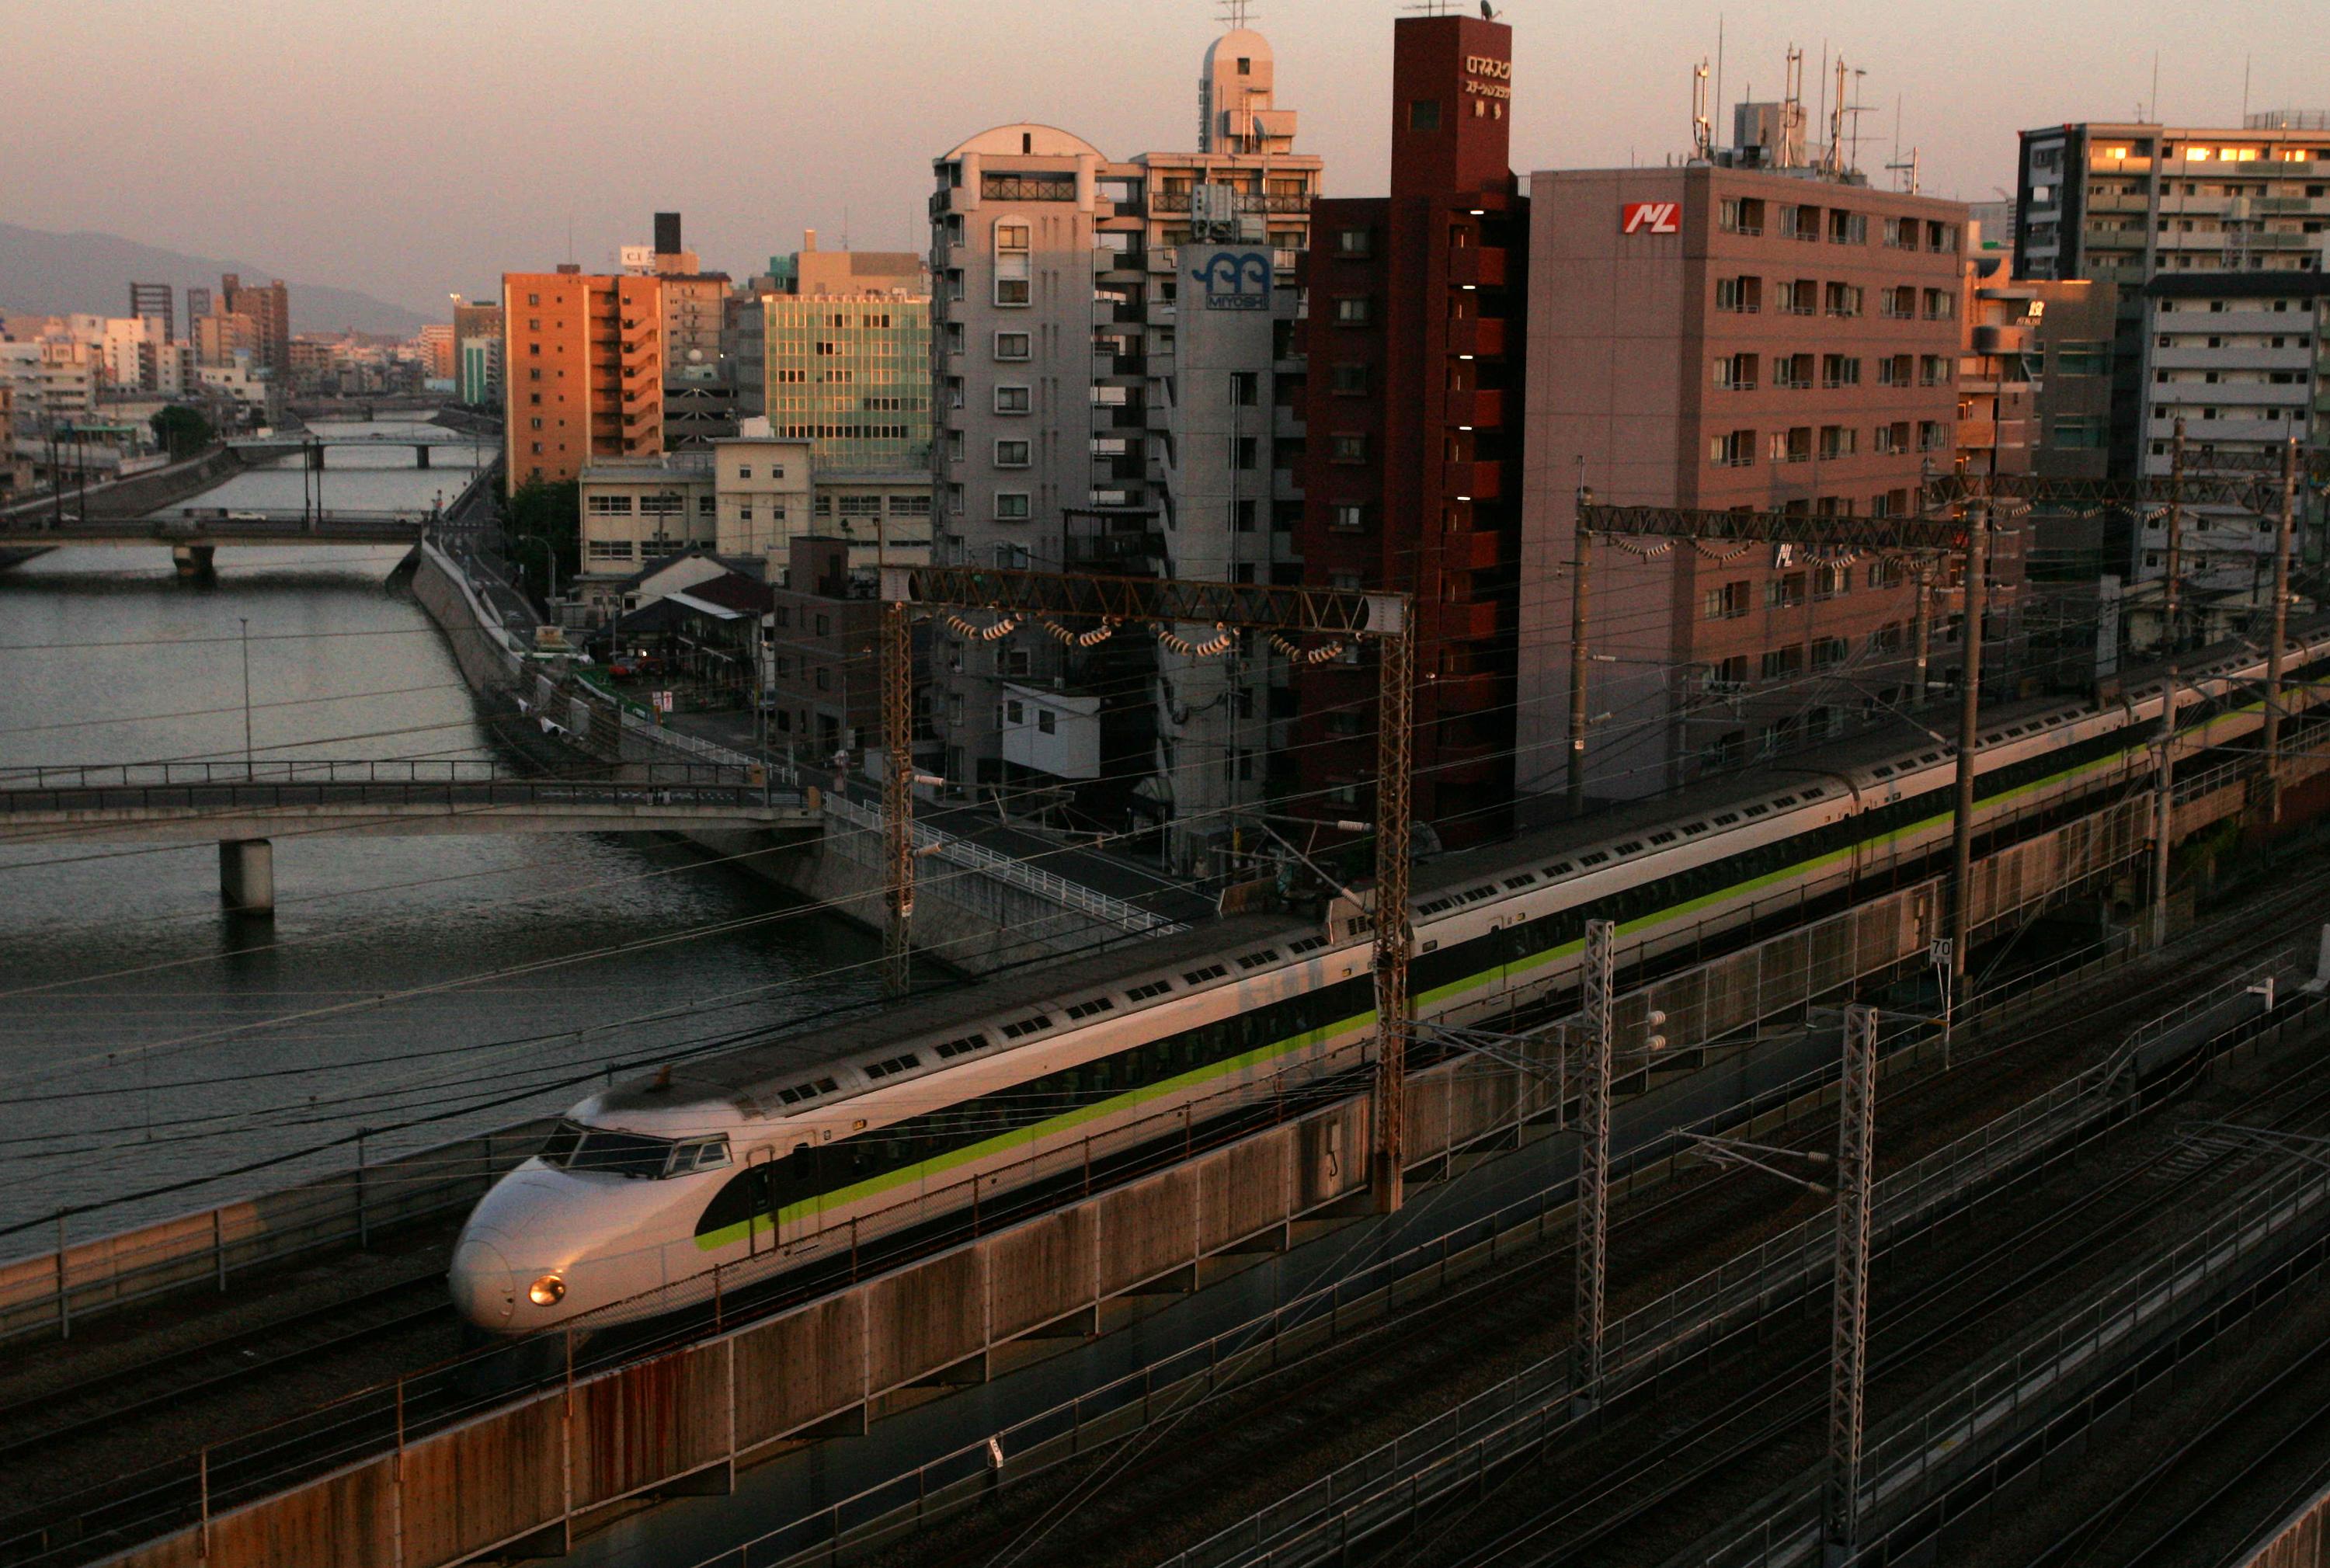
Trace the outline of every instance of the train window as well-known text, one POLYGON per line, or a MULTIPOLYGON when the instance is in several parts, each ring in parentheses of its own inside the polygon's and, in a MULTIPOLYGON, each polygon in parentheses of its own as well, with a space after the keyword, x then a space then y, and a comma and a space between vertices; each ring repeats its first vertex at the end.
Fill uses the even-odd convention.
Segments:
POLYGON ((674 1147, 674 1139, 611 1129, 585 1128, 566 1163, 566 1169, 601 1171, 635 1178, 654 1179, 663 1176, 674 1147))
POLYGON ((1778 797, 1772 804, 1776 807, 1788 807, 1798 803, 1798 797, 1793 794, 1778 797))
POLYGON ((1737 824, 1740 818, 1737 813, 1727 813, 1717 815, 1713 819, 1713 823, 1717 826, 1729 826, 1737 824))
POLYGON ((1704 833, 1709 830, 1708 824, 1701 822, 1685 824, 1681 830, 1686 836, 1696 836, 1704 833))
POLYGON ((1534 874, 1525 873, 1504 879, 1503 885, 1507 890, 1516 890, 1533 885, 1537 879, 1534 874))
POLYGON ((1930 764, 1937 762, 1941 760, 1942 753, 1938 751, 1925 753, 1920 760, 1926 763, 1930 764))
POLYGON ((1586 855, 1580 857, 1580 864, 1585 865, 1593 865, 1601 864, 1611 858, 1606 853, 1596 851, 1586 855))
POLYGON ((1161 979, 1129 988, 1126 994, 1129 1001, 1141 1001, 1170 993, 1173 983, 1169 979, 1161 979))
POLYGON ((934 1048, 934 1054, 942 1059, 948 1059, 960 1054, 982 1048, 987 1043, 983 1034, 975 1034, 942 1043, 934 1048))
POLYGON ((1113 1002, 1110 997, 1099 997, 1067 1007, 1065 1011, 1070 1019, 1078 1019, 1113 1009, 1113 1002))
POLYGON ((1047 1015, 1036 1015, 1001 1026, 1000 1033, 1008 1039, 1015 1039, 1050 1027, 1053 1021, 1047 1015))
POLYGON ((1662 845, 1672 842, 1677 838, 1678 835, 1673 831, 1663 831, 1652 835, 1650 842, 1654 845, 1662 845))
POLYGON ((1632 855, 1640 851, 1643 846, 1643 841, 1629 841, 1616 845, 1616 853, 1622 855, 1632 855))
POLYGON ((724 1167, 731 1163, 728 1139, 725 1134, 681 1143, 673 1153, 669 1167, 670 1175, 679 1175, 724 1167))
POLYGON ((867 1066, 863 1070, 869 1079, 877 1079, 910 1070, 919 1066, 919 1061, 917 1057, 910 1053, 905 1054, 867 1066))
POLYGON ((1549 878, 1565 875, 1574 869, 1573 863, 1565 861, 1558 863, 1544 868, 1544 874, 1549 878))
POLYGON ((1744 809, 1744 814, 1751 817, 1759 817, 1768 813, 1769 807, 1762 803, 1748 805, 1744 809))
POLYGON ((1893 772, 1892 765, 1880 765, 1871 770, 1873 777, 1887 778, 1891 776, 1893 772))
POLYGON ((1288 951, 1292 954, 1298 954, 1324 947, 1328 940, 1321 935, 1305 938, 1289 944, 1288 951))
POLYGON ((1434 914, 1450 908, 1456 901, 1452 898, 1440 898, 1418 906, 1417 912, 1423 914, 1434 914))
POLYGON ((1184 982, 1190 985, 1198 985, 1209 980, 1226 976, 1227 972, 1227 965, 1217 963, 1186 973, 1183 977, 1184 982))
POLYGON ((582 1129, 579 1125, 569 1120, 561 1119, 538 1154, 544 1163, 554 1167, 563 1167, 581 1137, 582 1129))
POLYGON ((1805 788, 1802 792, 1802 798, 1806 800, 1815 800, 1823 798, 1824 794, 1824 788, 1821 787, 1805 788))
POLYGON ((1276 949, 1267 949, 1241 956, 1236 961, 1241 968, 1249 970, 1278 959, 1281 955, 1276 949))

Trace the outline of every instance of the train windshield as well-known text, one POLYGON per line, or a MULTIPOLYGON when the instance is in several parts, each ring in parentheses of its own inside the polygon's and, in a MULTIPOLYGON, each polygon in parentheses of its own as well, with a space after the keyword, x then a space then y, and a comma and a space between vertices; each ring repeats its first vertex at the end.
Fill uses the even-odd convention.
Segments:
POLYGON ((540 1155, 545 1163, 557 1168, 578 1171, 602 1171, 630 1177, 657 1179, 665 1174, 676 1140, 649 1135, 563 1121, 540 1155))
POLYGON ((604 1171, 627 1176, 652 1179, 725 1167, 730 1163, 729 1143, 725 1134, 683 1139, 665 1138, 643 1133, 594 1127, 563 1119, 538 1155, 545 1165, 559 1169, 604 1171))

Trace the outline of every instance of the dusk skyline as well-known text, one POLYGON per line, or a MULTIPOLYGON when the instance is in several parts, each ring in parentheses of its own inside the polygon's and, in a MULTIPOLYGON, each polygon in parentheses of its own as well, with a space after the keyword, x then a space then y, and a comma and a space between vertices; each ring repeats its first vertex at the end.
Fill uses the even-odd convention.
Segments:
MULTIPOLYGON (((608 3, 347 7, 288 0, 235 10, 232 50, 204 21, 228 13, 135 2, 99 8, 20 8, 11 30, 20 112, 5 217, 40 229, 102 231, 177 250, 239 255, 292 278, 331 278, 425 312, 441 309, 448 291, 485 294, 506 265, 607 264, 616 245, 643 241, 651 210, 681 209, 706 265, 746 274, 816 227, 827 244, 920 250, 930 158, 980 129, 1024 118, 1063 126, 1116 156, 1190 144, 1198 59, 1223 24, 1205 0, 998 0, 970 26, 932 24, 943 10, 895 0, 666 29, 608 3), (300 82, 295 100, 268 86, 300 82)), ((1530 169, 1658 163, 1688 148, 1690 68, 1723 36, 1723 102, 1776 94, 1789 43, 1804 49, 1807 109, 1819 119, 1823 49, 1861 70, 1861 165, 1885 187, 1899 99, 1900 147, 1919 150, 1924 193, 1981 202, 2013 185, 2015 130, 2058 120, 2125 118, 2151 94, 2154 50, 2162 52, 2159 110, 2167 119, 2226 125, 2249 108, 2311 107, 2325 96, 2305 52, 2248 54, 2259 38, 2305 36, 2308 8, 2283 0, 2244 7, 2243 26, 2196 33, 2169 6, 1895 10, 1869 3, 1740 11, 1691 0, 1658 0, 1579 32, 1551 5, 1519 0, 1500 12, 1515 27, 1515 166, 1530 169)), ((1372 194, 1387 153, 1391 3, 1275 0, 1251 12, 1279 56, 1281 101, 1302 114, 1301 149, 1323 156, 1330 194, 1372 194)))

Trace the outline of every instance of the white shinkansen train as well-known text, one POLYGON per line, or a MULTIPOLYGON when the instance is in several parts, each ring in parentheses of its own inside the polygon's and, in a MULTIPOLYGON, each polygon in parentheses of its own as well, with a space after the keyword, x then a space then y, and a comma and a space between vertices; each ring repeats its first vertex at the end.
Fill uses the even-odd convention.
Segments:
MULTIPOLYGON (((539 1153, 497 1183, 469 1218, 450 1268, 452 1296, 469 1322, 499 1334, 526 1334, 687 1280, 719 1265, 767 1255, 774 1270, 823 1257, 837 1228, 919 1201, 923 1219, 988 1171, 1013 1183, 1037 1182, 1154 1137, 1160 1115, 1202 1100, 1209 1117, 1360 1062, 1374 1028, 1369 930, 1353 919, 1330 933, 1274 917, 1238 917, 1164 940, 884 1009, 865 1021, 687 1061, 582 1101, 539 1153)), ((1948 845, 1956 761, 1946 747, 1886 755, 1865 747, 1826 753, 1829 768, 1777 765, 1419 868, 1410 989, 1419 1016, 1449 1023, 1484 1019, 1573 985, 1586 918, 1611 919, 1649 955, 1748 920, 1751 908, 1784 892, 1816 896, 1909 870, 1948 845)), ((2149 779, 2162 698, 2156 687, 2116 704, 2024 704, 2001 713, 1983 739, 1976 795, 1981 821, 2033 825, 2149 779)), ((2178 725, 2187 752, 2249 736, 2261 724, 2263 656, 2246 650, 2193 670, 2180 689, 2178 725)), ((2288 709, 2312 705, 2308 681, 2330 677, 2330 630, 2315 629, 2287 657, 2288 709)))

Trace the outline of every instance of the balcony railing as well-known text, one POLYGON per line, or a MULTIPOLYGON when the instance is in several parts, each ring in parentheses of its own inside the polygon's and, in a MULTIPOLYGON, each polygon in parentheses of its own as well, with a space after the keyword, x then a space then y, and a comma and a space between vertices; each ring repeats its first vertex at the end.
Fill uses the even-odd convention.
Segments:
POLYGON ((1073 175, 1055 176, 1037 175, 982 175, 980 187, 981 199, 999 201, 1072 202, 1076 199, 1076 180, 1073 175))

